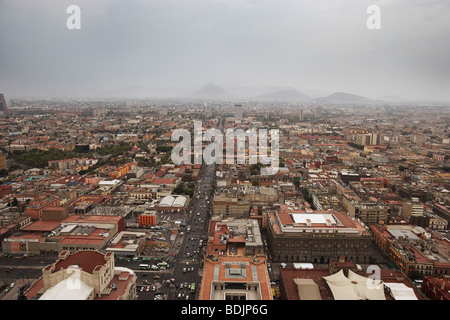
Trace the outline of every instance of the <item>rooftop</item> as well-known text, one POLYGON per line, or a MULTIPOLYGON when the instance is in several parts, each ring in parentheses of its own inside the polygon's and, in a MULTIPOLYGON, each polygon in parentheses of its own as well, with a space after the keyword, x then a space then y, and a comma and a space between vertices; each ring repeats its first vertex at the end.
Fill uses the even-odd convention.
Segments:
MULTIPOLYGON (((346 300, 356 299, 363 300, 367 299, 372 300, 376 299, 387 300, 402 300, 406 299, 423 300, 423 296, 419 292, 399 270, 379 270, 380 279, 383 284, 383 288, 378 288, 385 296, 373 295, 370 291, 357 289, 356 291, 363 295, 355 295, 355 291, 352 285, 356 285, 363 280, 362 285, 367 286, 367 278, 371 275, 363 271, 355 272, 349 272, 349 276, 342 275, 342 271, 335 273, 330 279, 331 274, 328 269, 299 269, 283 268, 281 271, 281 276, 286 295, 288 300, 310 300, 306 298, 301 299, 299 295, 299 289, 295 281, 296 279, 311 280, 317 285, 317 292, 321 295, 318 297, 311 292, 309 296, 315 297, 321 300, 329 300, 342 299, 344 296, 346 300), (369 292, 370 296, 364 296, 363 292, 369 292)), ((375 283, 378 287, 379 282, 375 283)), ((313 292, 313 289, 308 290, 313 292)))
POLYGON ((272 300, 272 294, 270 288, 269 278, 267 272, 266 260, 260 256, 257 261, 250 257, 224 257, 219 258, 215 261, 207 259, 205 263, 204 272, 201 291, 200 300, 225 300, 224 296, 228 293, 233 293, 238 291, 242 293, 246 291, 248 300, 272 300), (257 285, 259 289, 256 293, 246 290, 244 284, 250 284, 257 285), (214 284, 227 284, 226 289, 221 289, 215 288, 214 284), (212 294, 215 298, 211 297, 212 294))
POLYGON ((301 232, 305 231, 309 232, 315 230, 321 230, 324 232, 332 232, 367 235, 365 226, 358 220, 354 219, 347 214, 331 210, 332 211, 306 210, 294 210, 283 208, 281 210, 269 215, 270 221, 276 233, 285 232, 301 232))
POLYGON ((105 255, 97 251, 89 250, 82 250, 84 251, 79 251, 69 255, 64 259, 58 260, 55 265, 54 272, 58 271, 62 269, 66 269, 71 266, 76 265, 80 267, 84 271, 92 274, 94 270, 97 266, 106 264, 105 255))

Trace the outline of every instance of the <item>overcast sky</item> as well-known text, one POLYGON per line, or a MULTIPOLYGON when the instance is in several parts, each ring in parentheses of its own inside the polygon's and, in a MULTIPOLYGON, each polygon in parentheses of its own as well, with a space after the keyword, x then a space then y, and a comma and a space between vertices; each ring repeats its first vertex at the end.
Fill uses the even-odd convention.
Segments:
POLYGON ((318 0, 314 1, 288 0, 29 0, 0 0, 0 91, 10 97, 16 95, 81 95, 133 86, 143 86, 151 88, 181 88, 185 90, 197 89, 210 82, 225 86, 287 86, 306 91, 329 94, 339 90, 375 98, 386 95, 397 95, 406 99, 450 99, 450 0, 318 0), (70 30, 66 28, 67 6, 77 4, 81 10, 81 30, 70 30), (369 16, 365 9, 373 3, 381 8, 381 30, 369 30, 365 24, 369 16))

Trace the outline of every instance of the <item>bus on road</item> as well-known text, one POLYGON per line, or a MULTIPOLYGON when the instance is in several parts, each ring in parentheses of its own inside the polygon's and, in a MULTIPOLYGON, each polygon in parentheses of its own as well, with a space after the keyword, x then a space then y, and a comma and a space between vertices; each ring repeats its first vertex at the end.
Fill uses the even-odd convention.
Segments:
POLYGON ((162 263, 158 263, 157 265, 160 269, 164 270, 169 268, 169 267, 168 263, 164 262, 160 262, 162 263))
POLYGON ((150 269, 150 265, 146 264, 140 264, 139 267, 139 269, 143 270, 147 270, 150 269))
POLYGON ((191 283, 190 288, 190 292, 193 293, 195 292, 195 283, 191 283))

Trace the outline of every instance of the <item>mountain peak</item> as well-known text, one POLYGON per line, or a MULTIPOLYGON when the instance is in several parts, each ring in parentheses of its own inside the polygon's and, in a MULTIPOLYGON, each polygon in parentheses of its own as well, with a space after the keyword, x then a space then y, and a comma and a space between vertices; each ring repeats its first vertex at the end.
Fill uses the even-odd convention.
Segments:
POLYGON ((365 97, 350 93, 342 92, 334 92, 334 93, 328 96, 320 98, 315 99, 315 102, 323 103, 336 104, 344 103, 353 104, 365 103, 374 102, 370 99, 365 97))
POLYGON ((226 90, 219 86, 211 82, 205 85, 200 89, 194 92, 193 94, 195 97, 204 98, 223 98, 229 96, 229 94, 226 90))

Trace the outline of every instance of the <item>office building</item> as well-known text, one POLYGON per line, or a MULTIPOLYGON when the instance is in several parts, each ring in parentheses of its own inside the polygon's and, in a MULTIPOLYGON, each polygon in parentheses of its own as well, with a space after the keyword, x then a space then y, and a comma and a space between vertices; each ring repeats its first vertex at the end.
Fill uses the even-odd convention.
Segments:
POLYGON ((413 216, 422 216, 424 212, 424 207, 422 202, 416 197, 412 197, 410 201, 405 201, 402 203, 401 212, 401 217, 407 220, 408 220, 413 216))
POLYGON ((204 112, 205 118, 209 118, 212 117, 212 111, 210 106, 206 104, 206 101, 204 107, 204 112))
POLYGON ((243 118, 243 109, 242 105, 238 104, 236 106, 235 104, 234 111, 234 119, 237 120, 242 120, 243 118))
POLYGON ((7 166, 6 155, 4 154, 0 154, 0 170, 7 170, 7 166))
POLYGON ((7 110, 7 104, 6 100, 4 96, 4 94, 0 94, 0 112, 3 112, 7 110))

